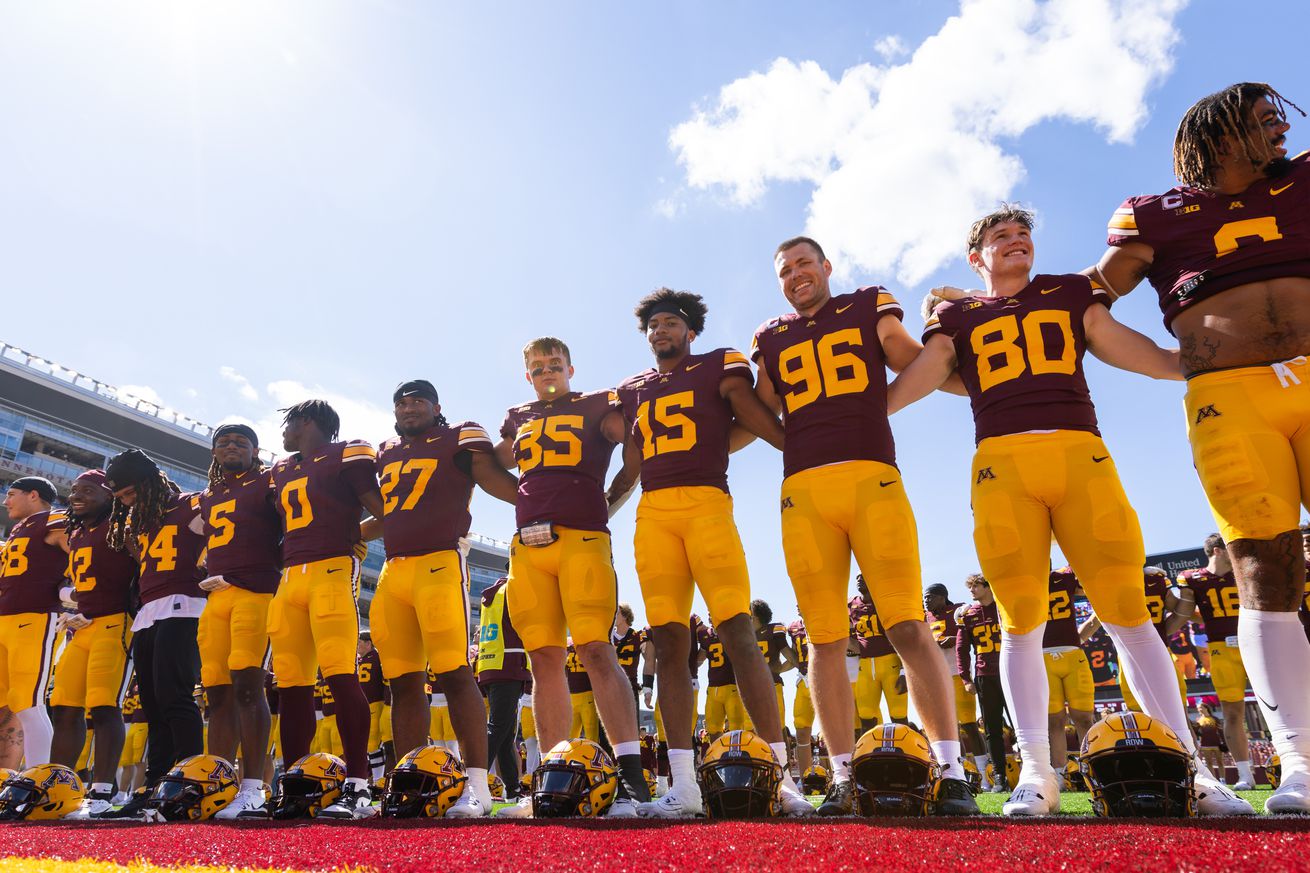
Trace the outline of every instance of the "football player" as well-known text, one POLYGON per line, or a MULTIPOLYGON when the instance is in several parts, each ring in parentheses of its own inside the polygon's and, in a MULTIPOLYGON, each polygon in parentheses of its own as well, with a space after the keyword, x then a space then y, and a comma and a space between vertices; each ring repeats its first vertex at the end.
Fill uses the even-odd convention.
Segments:
MULTIPOLYGON (((787 629, 780 623, 774 621, 772 609, 765 600, 757 598, 752 600, 750 605, 752 625, 758 646, 773 677, 775 700, 780 724, 786 725, 786 712, 782 674, 798 668, 798 658, 789 641, 787 629)), ((779 760, 785 774, 791 773, 786 756, 779 760)), ((755 732, 753 721, 749 728, 755 732)))
POLYGON ((815 713, 808 683, 809 643, 803 620, 798 618, 789 625, 787 629, 796 658, 798 673, 792 708, 793 727, 796 743, 796 754, 799 772, 806 774, 814 765, 812 745, 812 731, 815 713))
POLYGON ((1237 790, 1248 790, 1256 786, 1251 764, 1245 714, 1246 710, 1245 698, 1247 675, 1237 637, 1240 612, 1240 596, 1224 539, 1216 532, 1205 539, 1203 549, 1208 558, 1206 567, 1183 572, 1178 579, 1179 587, 1192 590, 1208 640, 1211 678, 1221 706, 1225 739, 1238 774, 1237 790))
POLYGON ((1128 198, 1109 221, 1108 251, 1089 272, 1116 298, 1148 279, 1157 292, 1166 327, 1179 338, 1187 384, 1185 410, 1195 466, 1233 564, 1242 610, 1238 630, 1245 667, 1283 765, 1283 782, 1264 807, 1271 812, 1310 813, 1310 683, 1310 646, 1294 615, 1304 595, 1305 568, 1300 551, 1299 508, 1310 489, 1310 288, 1310 196, 1310 153, 1287 158, 1287 100, 1265 83, 1239 83, 1199 100, 1185 113, 1174 142, 1174 170, 1181 185, 1162 195, 1128 198))
POLYGON ((566 648, 566 657, 565 666, 570 697, 571 720, 569 738, 587 738, 602 745, 599 728, 600 724, 592 684, 573 643, 569 642, 566 648))
MULTIPOLYGON (((698 673, 700 665, 709 660, 709 652, 704 646, 706 626, 697 614, 693 612, 688 623, 689 638, 696 643, 689 648, 687 663, 692 691, 691 719, 693 731, 699 714, 699 682, 698 673)), ((656 727, 657 775, 657 787, 661 795, 667 790, 669 782, 669 771, 668 746, 660 702, 657 696, 654 701, 653 715, 656 727)), ((657 661, 654 643, 651 639, 650 627, 645 627, 642 632, 645 642, 643 649, 643 702, 647 707, 651 707, 657 661)))
MULTIPOLYGON (((477 678, 488 702, 489 760, 496 763, 511 796, 517 798, 520 786, 512 776, 519 771, 514 740, 518 728, 520 700, 531 677, 523 645, 506 607, 506 577, 502 577, 482 591, 481 599, 479 644, 477 663, 477 678)), ((536 747, 536 736, 528 737, 525 724, 524 746, 536 747)))
POLYGON ((131 646, 130 588, 138 573, 138 564, 129 551, 110 549, 106 539, 114 499, 99 469, 83 472, 72 484, 66 528, 71 584, 60 593, 65 603, 72 603, 76 612, 64 620, 73 633, 59 658, 50 702, 55 731, 50 760, 73 768, 77 764, 84 744, 84 718, 88 710, 93 724, 95 750, 92 783, 75 818, 87 818, 111 809, 116 772, 125 737, 122 705, 132 673, 131 646))
POLYGON ((706 652, 707 680, 705 726, 711 740, 728 731, 745 729, 747 721, 746 712, 737 688, 732 664, 715 629, 709 625, 702 625, 699 630, 699 646, 706 652))
POLYGON ((383 674, 379 655, 372 642, 370 631, 361 632, 356 652, 356 673, 369 705, 370 717, 370 728, 368 745, 370 761, 370 774, 375 783, 382 778, 387 769, 387 745, 391 746, 392 766, 394 766, 394 743, 389 740, 384 742, 384 716, 387 723, 385 733, 390 735, 390 714, 387 710, 387 684, 383 674))
POLYGON ((965 579, 965 586, 974 598, 975 603, 959 607, 955 616, 958 630, 955 649, 958 671, 967 693, 976 695, 982 711, 983 728, 988 753, 980 762, 980 773, 987 774, 987 763, 992 763, 997 777, 992 790, 1005 790, 1010 787, 1006 781, 1004 723, 1006 696, 1000 676, 1001 635, 998 610, 994 595, 987 579, 980 574, 972 574, 965 579))
MULTIPOLYGON (((693 592, 699 587, 726 658, 732 662, 736 688, 759 736, 770 744, 782 765, 788 760, 770 672, 758 648, 750 613, 750 585, 745 556, 733 516, 726 476, 734 428, 782 448, 782 426, 752 390, 753 374, 745 355, 729 347, 693 355, 691 345, 705 329, 707 307, 700 295, 661 288, 639 300, 634 312, 657 365, 625 380, 618 389, 630 435, 625 447, 623 466, 609 490, 609 503, 616 507, 640 478, 642 488, 634 544, 638 574, 656 648, 663 713, 676 724, 685 724, 691 689, 675 657, 695 643, 684 635, 684 619, 691 614, 693 592)), ((660 817, 699 815, 703 811, 689 735, 677 730, 668 736, 673 787, 644 813, 660 817)), ((782 796, 789 814, 809 814, 813 809, 784 774, 782 796)))
POLYGON ((855 707, 844 665, 849 629, 846 605, 852 552, 867 580, 886 632, 906 667, 909 690, 944 773, 939 810, 945 814, 973 814, 978 811, 962 767, 949 677, 922 613, 916 525, 898 469, 887 410, 886 369, 901 370, 921 351, 901 324, 902 309, 892 296, 877 286, 834 297, 828 288, 832 266, 815 240, 801 237, 785 240, 775 251, 774 264, 782 292, 794 311, 764 323, 755 334, 751 352, 761 371, 756 390, 767 407, 783 414, 786 439, 780 506, 783 546, 788 570, 811 642, 810 686, 832 760, 833 784, 819 813, 850 816, 855 808, 850 772, 855 707))
POLYGON ((294 762, 308 753, 314 733, 313 687, 320 668, 333 695, 348 778, 338 799, 318 814, 326 818, 353 819, 376 816, 369 794, 369 708, 354 667, 359 629, 357 603, 360 557, 364 553, 359 520, 365 509, 375 518, 383 518, 383 503, 375 473, 376 452, 370 444, 357 440, 337 442, 340 416, 325 400, 308 400, 283 410, 283 445, 291 455, 277 461, 271 473, 283 529, 282 577, 267 613, 273 666, 279 691, 279 732, 283 761, 294 762))
MULTIPOLYGON (((523 356, 527 379, 537 399, 508 409, 495 452, 503 467, 516 466, 520 475, 516 508, 518 529, 512 540, 507 605, 533 664, 535 725, 543 748, 552 748, 566 737, 571 715, 564 667, 566 639, 571 635, 594 689, 597 708, 617 757, 621 795, 609 812, 611 816, 634 816, 634 802, 650 800, 641 763, 635 706, 609 637, 617 607, 617 580, 612 561, 604 480, 614 445, 624 442, 625 429, 616 391, 578 393, 569 388, 574 369, 567 346, 557 338, 541 337, 525 345, 523 356)), ((521 815, 530 814, 531 804, 514 808, 521 815)))
POLYGON ((954 615, 961 605, 950 601, 948 588, 939 582, 926 587, 924 591, 924 610, 935 640, 941 652, 954 686, 957 718, 965 753, 971 757, 979 774, 985 773, 987 760, 983 738, 977 722, 977 707, 975 695, 966 690, 956 657, 958 626, 954 615))
POLYGON ((376 462, 383 500, 382 515, 364 523, 364 537, 371 538, 380 530, 388 554, 370 610, 371 631, 392 696, 393 738, 402 754, 425 744, 429 719, 423 700, 425 673, 430 665, 446 698, 452 726, 462 749, 467 778, 465 794, 445 812, 448 818, 488 816, 493 802, 487 786, 486 711, 469 659, 467 536, 471 522, 469 506, 475 484, 493 497, 515 503, 518 480, 495 462, 492 441, 482 426, 470 420, 451 425, 442 413, 438 393, 430 381, 420 379, 403 382, 392 394, 398 436, 381 443, 376 462))
POLYGON ((209 485, 200 496, 207 538, 205 565, 208 575, 199 586, 209 594, 198 628, 202 680, 210 705, 208 752, 231 762, 241 748, 241 782, 237 797, 215 815, 220 821, 243 817, 266 817, 263 777, 267 764, 271 717, 263 687, 267 676, 264 666, 269 651, 268 610, 281 576, 282 523, 274 503, 271 473, 260 460, 258 438, 253 428, 240 423, 222 425, 214 430, 209 485))
POLYGON ((615 648, 618 661, 631 685, 635 704, 639 699, 639 680, 640 658, 644 640, 642 632, 633 627, 634 614, 630 604, 620 603, 616 614, 614 627, 611 633, 611 641, 615 648))
POLYGON ((1048 611, 1043 643, 1044 660, 1049 689, 1048 726, 1051 748, 1050 759, 1054 770, 1059 774, 1067 765, 1069 748, 1065 727, 1071 722, 1078 742, 1073 745, 1075 751, 1080 747, 1081 739, 1095 722, 1093 675, 1086 654, 1082 648, 1082 631, 1074 611, 1074 599, 1086 596, 1071 567, 1050 573, 1048 611))
MULTIPOLYGON (((926 320, 923 352, 889 388, 889 409, 894 412, 940 388, 957 369, 971 397, 977 446, 971 476, 975 544, 984 575, 994 587, 1003 622, 1002 671, 1023 769, 1004 812, 1015 815, 1045 815, 1058 811, 1059 775, 1052 769, 1048 723, 1049 692, 1042 650, 1048 609, 1050 547, 1053 536, 1069 559, 1129 671, 1148 713, 1187 735, 1186 715, 1172 691, 1172 661, 1162 640, 1153 633, 1137 577, 1145 557, 1140 527, 1100 433, 1081 362, 1087 349, 1110 365, 1160 379, 1181 379, 1177 356, 1112 318, 1107 292, 1083 275, 1034 275, 1033 214, 1008 204, 973 223, 967 238, 968 263, 984 281, 984 292, 941 304, 926 320)), ((1198 808, 1205 814, 1236 814, 1250 808, 1208 773, 1198 774, 1198 808)))
POLYGON ((16 716, 22 730, 25 765, 29 768, 50 762, 53 728, 45 703, 56 636, 56 614, 61 610, 60 591, 68 564, 65 511, 51 509, 57 495, 54 485, 44 478, 28 476, 13 481, 3 500, 9 519, 15 523, 0 553, 0 665, 0 703, 16 716))
POLYGON ((205 575, 199 566, 205 544, 199 493, 183 493, 143 451, 130 449, 111 458, 106 467, 106 484, 115 496, 105 540, 111 549, 134 552, 141 566, 138 582, 140 605, 132 625, 132 655, 149 736, 144 786, 122 808, 103 812, 95 818, 145 819, 151 791, 179 760, 204 753, 204 720, 193 696, 199 678, 198 621, 206 603, 199 584, 205 575))
POLYGON ((859 651, 859 664, 855 692, 861 735, 879 723, 882 699, 886 698, 889 721, 904 723, 908 722, 908 703, 903 665, 879 622, 877 610, 863 576, 858 574, 856 582, 857 593, 848 603, 852 632, 859 651))

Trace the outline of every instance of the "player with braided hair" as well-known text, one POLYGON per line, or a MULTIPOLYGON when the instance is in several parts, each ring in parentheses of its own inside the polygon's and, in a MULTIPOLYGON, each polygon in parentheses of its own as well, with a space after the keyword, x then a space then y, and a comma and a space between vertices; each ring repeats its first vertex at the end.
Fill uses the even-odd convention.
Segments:
POLYGON ((266 674, 264 665, 269 649, 268 610, 281 575, 281 520, 274 505, 271 473, 260 461, 258 435, 245 424, 225 424, 214 430, 209 487, 200 495, 207 539, 206 577, 199 586, 210 594, 198 628, 202 680, 209 701, 208 753, 233 761, 240 746, 243 779, 237 797, 216 816, 221 819, 265 816, 262 776, 266 766, 271 717, 264 689, 266 674))
POLYGON ((1310 648, 1296 615, 1305 589, 1298 507, 1310 496, 1310 223, 1310 152, 1287 158, 1288 107, 1305 113, 1267 84, 1244 81, 1201 99, 1185 113, 1174 143, 1174 166, 1180 185, 1161 195, 1133 197, 1125 201, 1109 220, 1108 251, 1087 273, 1118 297, 1148 278, 1157 292, 1166 327, 1178 337, 1187 386, 1185 404, 1193 460, 1233 565, 1241 603, 1238 638, 1247 672, 1283 766, 1282 784, 1264 806, 1270 812, 1310 813, 1310 686, 1302 680, 1310 665, 1310 648))
POLYGON ((105 472, 105 484, 115 495, 106 540, 111 548, 131 551, 140 561, 139 592, 140 606, 132 625, 132 655, 136 668, 142 708, 146 715, 149 734, 145 786, 117 811, 91 812, 91 818, 145 819, 149 793, 178 760, 204 753, 204 721, 192 695, 201 667, 196 635, 199 618, 205 607, 205 592, 198 586, 205 573, 198 567, 205 545, 199 493, 184 493, 162 472, 152 459, 139 449, 130 449, 110 459, 105 472))

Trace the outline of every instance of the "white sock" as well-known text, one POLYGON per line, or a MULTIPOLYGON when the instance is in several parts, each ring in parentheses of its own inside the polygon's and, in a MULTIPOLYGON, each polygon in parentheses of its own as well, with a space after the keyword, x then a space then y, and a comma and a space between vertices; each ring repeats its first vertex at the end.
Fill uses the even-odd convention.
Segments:
POLYGON ((108 795, 112 793, 113 789, 113 785, 110 783, 92 783, 90 787, 91 791, 97 794, 108 795))
POLYGON ((1297 612, 1276 612, 1242 608, 1238 625, 1239 646, 1248 677, 1270 732, 1274 749, 1281 759, 1282 781, 1286 783, 1291 775, 1310 776, 1310 684, 1305 680, 1310 669, 1310 646, 1305 637, 1297 612))
POLYGON ((460 748, 457 740, 450 740, 446 742, 447 749, 458 759, 462 760, 460 753, 460 748))
POLYGON ((368 789, 367 781, 365 779, 353 777, 348 777, 345 781, 346 786, 354 786, 359 791, 367 791, 368 789))
POLYGON ((699 790, 695 772, 694 752, 690 749, 669 748, 668 753, 672 783, 674 789, 686 786, 693 787, 699 790))
POLYGON ((53 727, 43 701, 40 705, 30 707, 18 713, 17 717, 25 734, 23 738, 25 767, 29 768, 50 762, 50 752, 53 735, 53 727))
POLYGON ((468 767, 466 771, 466 790, 471 792, 489 812, 493 808, 494 801, 489 785, 488 770, 484 768, 478 768, 468 767))
POLYGON ((833 771, 832 776, 833 782, 845 782, 851 780, 851 754, 847 753, 845 754, 834 754, 830 756, 833 771))
POLYGON ((961 747, 958 740, 938 740, 930 743, 934 757, 943 769, 942 778, 948 778, 964 780, 965 776, 961 761, 961 747))
POLYGON ((538 741, 536 737, 531 737, 524 740, 526 755, 526 765, 528 773, 533 773, 540 764, 540 754, 538 741))
POLYGON ((987 776, 987 767, 990 762, 990 758, 989 754, 974 755, 974 762, 982 779, 984 785, 990 787, 991 781, 987 776))
POLYGON ((264 786, 263 782, 259 779, 252 779, 242 778, 240 785, 240 790, 262 791, 264 786))
POLYGON ((796 789, 795 783, 789 765, 789 761, 787 745, 785 740, 777 743, 771 743, 770 746, 782 769, 782 786, 785 788, 796 789))
POLYGON ((1246 783, 1254 788, 1255 782, 1250 761, 1234 761, 1238 776, 1238 780, 1246 783))
MULTIPOLYGON (((1207 778, 1209 771, 1196 755, 1196 750, 1183 702, 1178 690, 1177 677, 1169 652, 1150 621, 1131 627, 1103 623, 1104 627, 1112 638, 1121 664, 1126 667, 1126 676, 1131 691, 1147 715, 1162 721, 1176 733, 1184 746, 1197 759, 1198 777, 1207 778)), ((1299 631, 1300 625, 1295 613, 1289 613, 1296 622, 1299 631)))
POLYGON ((627 755, 641 755, 641 745, 639 741, 613 743, 612 747, 614 751, 614 756, 616 761, 620 758, 627 755))
POLYGON ((1000 677, 1014 726, 1016 746, 1021 759, 1020 781, 1033 776, 1046 776, 1051 772, 1048 715, 1049 689, 1042 649, 1045 625, 1043 621, 1037 628, 1022 634, 1002 633, 1000 661, 1000 677))

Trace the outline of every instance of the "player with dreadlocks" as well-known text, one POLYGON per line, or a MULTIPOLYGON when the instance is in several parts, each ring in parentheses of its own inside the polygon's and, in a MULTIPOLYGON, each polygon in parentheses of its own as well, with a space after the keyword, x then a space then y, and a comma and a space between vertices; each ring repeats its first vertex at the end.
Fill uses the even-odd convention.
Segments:
POLYGON ((309 753, 315 729, 313 688, 320 669, 334 696, 347 771, 346 784, 338 800, 318 814, 327 818, 358 819, 376 815, 368 794, 370 709, 356 673, 356 652, 359 630, 357 602, 360 561, 364 552, 359 521, 364 509, 377 518, 383 517, 383 504, 375 473, 376 452, 366 441, 336 441, 340 425, 338 413, 324 400, 308 400, 284 410, 283 445, 292 455, 276 462, 271 472, 277 508, 282 520, 282 577, 267 614, 274 669, 279 693, 279 731, 284 761, 292 762, 309 753))
POLYGON ((60 592, 64 605, 76 611, 65 618, 65 627, 74 631, 56 666, 50 704, 55 731, 50 760, 76 769, 86 737, 85 716, 89 709, 94 732, 94 762, 92 783, 80 810, 72 814, 72 818, 91 818, 110 810, 116 772, 126 733, 121 710, 132 674, 130 616, 131 587, 138 574, 138 563, 129 549, 114 549, 107 542, 114 500, 102 470, 88 470, 77 477, 70 490, 67 532, 69 551, 68 573, 72 583, 60 592))
MULTIPOLYGON (((471 522, 469 504, 475 483, 490 495, 514 504, 519 481, 496 462, 491 439, 483 427, 469 420, 451 426, 442 414, 437 392, 430 381, 419 379, 401 383, 392 394, 398 436, 381 443, 376 462, 383 500, 382 513, 364 523, 365 537, 383 536, 387 557, 370 610, 372 640, 379 653, 383 672, 391 687, 393 737, 397 749, 406 751, 426 744, 430 719, 425 685, 430 667, 447 699, 450 716, 463 756, 468 778, 463 795, 447 810, 446 817, 465 818, 490 815, 493 803, 487 779, 488 756, 487 713, 469 662, 467 536, 471 522)), ((502 774, 507 783, 514 781, 515 771, 502 774)))
POLYGON ((199 677, 198 620, 205 606, 205 594, 198 584, 205 574, 198 567, 205 545, 199 493, 183 493, 142 450, 130 449, 110 459, 105 471, 106 485, 115 495, 106 540, 110 548, 134 553, 140 563, 139 588, 140 606, 132 626, 132 650, 142 707, 147 719, 149 736, 145 785, 123 807, 91 816, 95 818, 145 819, 150 791, 178 760, 204 753, 204 722, 192 694, 199 677))
POLYGON ((1161 195, 1128 198, 1109 221, 1109 251, 1087 273, 1118 297, 1148 278, 1156 289, 1166 327, 1179 338, 1182 366, 1188 379, 1185 407, 1194 463, 1231 558, 1242 602, 1237 635, 1249 677, 1282 762, 1282 784, 1264 806, 1268 812, 1310 813, 1310 685, 1303 680, 1310 667, 1310 647, 1296 617, 1306 579, 1298 527, 1300 503, 1310 505, 1310 232, 1310 155, 1286 158, 1287 107, 1301 110, 1265 83, 1239 83, 1203 99, 1186 112, 1173 146, 1175 170, 1181 185, 1161 195))
POLYGON ((269 649, 268 610, 281 576, 281 519, 274 504, 271 473, 260 460, 257 433, 245 424, 225 424, 214 430, 208 488, 200 495, 207 540, 206 577, 199 586, 210 594, 198 628, 202 680, 209 702, 208 752, 231 762, 240 746, 243 779, 237 797, 216 815, 218 819, 265 816, 263 776, 267 762, 271 716, 264 690, 266 675, 264 664, 269 649))

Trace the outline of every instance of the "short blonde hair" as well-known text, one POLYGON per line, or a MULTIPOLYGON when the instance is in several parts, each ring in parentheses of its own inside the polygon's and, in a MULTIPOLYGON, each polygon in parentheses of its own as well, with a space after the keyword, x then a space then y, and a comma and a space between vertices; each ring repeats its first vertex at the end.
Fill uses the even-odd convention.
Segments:
POLYGON ((571 356, 568 346, 561 340, 555 337, 545 336, 531 340, 523 349, 524 362, 527 363, 533 353, 545 355, 556 350, 561 351, 566 361, 571 365, 571 356))

